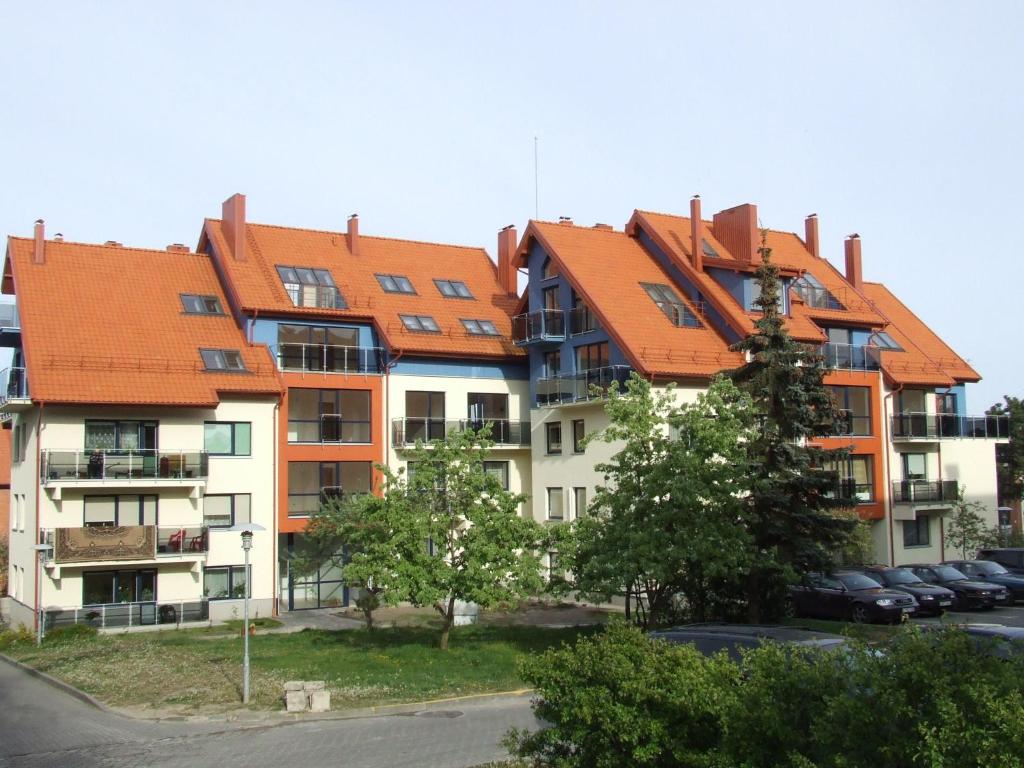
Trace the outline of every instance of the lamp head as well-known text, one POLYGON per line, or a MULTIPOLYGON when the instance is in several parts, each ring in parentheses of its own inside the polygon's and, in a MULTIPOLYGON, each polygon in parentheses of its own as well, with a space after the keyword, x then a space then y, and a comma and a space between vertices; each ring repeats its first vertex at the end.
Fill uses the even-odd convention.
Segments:
POLYGON ((242 546, 243 550, 250 550, 252 546, 253 534, 252 530, 245 530, 241 532, 242 546))

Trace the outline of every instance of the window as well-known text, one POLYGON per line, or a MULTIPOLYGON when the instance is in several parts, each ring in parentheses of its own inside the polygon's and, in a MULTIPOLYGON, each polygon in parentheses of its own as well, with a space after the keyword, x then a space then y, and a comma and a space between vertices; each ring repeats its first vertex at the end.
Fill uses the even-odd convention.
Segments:
POLYGON ((544 280, 555 278, 559 275, 550 258, 546 258, 543 263, 541 271, 541 279, 544 280))
POLYGON ((704 256, 711 258, 720 258, 718 253, 710 243, 706 240, 702 239, 702 249, 704 256))
POLYGON ((549 422, 545 424, 546 436, 546 452, 550 455, 556 455, 561 454, 562 450, 561 421, 549 422))
POLYGON ((500 335, 495 325, 490 320, 460 319, 461 322, 469 334, 474 335, 496 336, 500 335))
POLYGON ((836 473, 840 486, 839 492, 841 496, 856 499, 858 503, 871 503, 874 499, 874 493, 872 465, 872 457, 868 455, 853 455, 840 462, 832 461, 826 462, 825 468, 836 473))
POLYGON ((927 469, 926 454, 922 453, 904 453, 901 455, 902 461, 903 476, 904 480, 923 480, 927 479, 927 469))
POLYGON ((573 304, 571 322, 572 334, 580 334, 590 332, 598 329, 599 325, 596 317, 583 299, 574 291, 572 292, 573 304))
POLYGON ((99 450, 104 451, 152 451, 157 448, 157 422, 141 421, 111 421, 85 420, 85 451, 99 450))
POLYGON ((430 316, 408 315, 400 314, 399 316, 405 328, 410 331, 432 333, 440 333, 440 329, 433 318, 430 316))
POLYGON ((877 331, 869 338, 869 343, 886 350, 897 351, 904 351, 902 347, 886 332, 882 331, 877 331))
POLYGON ((368 493, 372 490, 372 470, 370 461, 313 462, 305 461, 293 461, 288 463, 288 517, 306 517, 316 512, 323 501, 329 498, 345 497, 351 494, 368 493))
POLYGON ((609 366, 609 347, 607 341, 602 343, 579 346, 575 348, 576 371, 581 372, 592 370, 609 366))
POLYGON ((435 279, 434 282, 440 293, 447 298, 473 299, 474 297, 464 282, 453 280, 447 280, 435 279))
POLYGON ((544 377, 552 378, 559 375, 561 367, 561 354, 559 350, 555 350, 544 353, 543 373, 544 377))
POLYGON ((246 368, 238 350, 204 349, 200 349, 200 353, 206 370, 246 371, 246 368))
POLYGON ((560 487, 547 487, 547 518, 550 520, 563 520, 563 489, 560 487))
POLYGON ((222 315, 223 311, 219 299, 215 296, 209 296, 189 294, 180 294, 184 312, 188 314, 203 314, 222 315))
POLYGON ((226 528, 238 524, 251 522, 251 494, 206 494, 203 500, 203 524, 212 528, 226 528))
POLYGON ((573 489, 574 499, 574 515, 576 519, 580 519, 586 516, 587 504, 587 489, 584 487, 576 487, 573 489))
POLYGON ((907 520, 903 521, 903 537, 904 547, 922 547, 930 545, 930 515, 919 515, 913 520, 907 520))
POLYGON ((483 461, 483 469, 485 473, 494 477, 499 481, 502 487, 506 490, 510 490, 509 475, 509 461, 483 461))
POLYGON ((288 394, 288 442, 293 443, 371 443, 371 393, 367 390, 328 390, 297 388, 290 388, 288 394))
POLYGON ((85 496, 83 502, 83 522, 85 527, 104 526, 152 526, 158 524, 158 497, 154 495, 113 495, 109 496, 85 496))
POLYGON ((251 422, 205 422, 205 437, 204 448, 210 455, 219 456, 233 455, 238 456, 251 456, 251 422))
POLYGON ((11 455, 14 462, 19 463, 24 460, 25 450, 25 442, 24 438, 25 430, 22 424, 18 423, 12 431, 12 448, 11 455))
POLYGON ((278 324, 278 366, 284 370, 320 371, 332 372, 364 371, 377 359, 359 347, 359 328, 292 324, 278 324))
POLYGON ((561 309, 561 303, 559 297, 559 290, 558 285, 542 289, 542 299, 543 309, 550 310, 556 310, 561 309))
POLYGON ((843 430, 838 434, 857 436, 867 436, 872 434, 870 392, 870 387, 850 386, 830 386, 829 388, 843 417, 843 430))
POLYGON ((641 285, 658 307, 675 326, 680 327, 700 328, 701 324, 696 316, 682 301, 672 288, 665 284, 659 284, 641 283, 641 285))
POLYGON ((376 274, 376 278, 385 292, 394 293, 415 294, 416 292, 411 283, 407 277, 398 275, 376 274))
POLYGON ((834 310, 840 310, 845 309, 826 288, 810 273, 805 273, 794 282, 791 289, 804 301, 807 306, 818 308, 834 310))
POLYGON ((120 570, 112 571, 82 572, 82 606, 120 603, 149 602, 156 600, 156 570, 120 570))
POLYGON ((445 410, 445 392, 415 391, 407 391, 405 397, 406 417, 404 421, 404 444, 411 444, 419 440, 428 441, 443 439, 446 433, 445 410))
POLYGON ((241 599, 246 597, 247 587, 247 579, 244 565, 234 565, 232 566, 204 568, 203 573, 203 595, 210 600, 231 599, 241 599))
POLYGON ((347 305, 328 270, 302 267, 277 266, 277 270, 285 290, 294 305, 298 307, 314 307, 340 309, 346 309, 347 305))
POLYGON ((585 437, 585 421, 582 419, 572 420, 573 436, 573 451, 578 454, 584 452, 584 448, 583 441, 585 437))

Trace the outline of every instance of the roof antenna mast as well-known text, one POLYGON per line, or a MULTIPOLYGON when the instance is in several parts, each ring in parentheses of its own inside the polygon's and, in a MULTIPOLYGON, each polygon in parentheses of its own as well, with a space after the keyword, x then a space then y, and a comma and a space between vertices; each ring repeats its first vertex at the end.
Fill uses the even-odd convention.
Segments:
POLYGON ((539 219, 539 193, 538 170, 538 138, 535 134, 534 140, 535 180, 535 219, 539 219))

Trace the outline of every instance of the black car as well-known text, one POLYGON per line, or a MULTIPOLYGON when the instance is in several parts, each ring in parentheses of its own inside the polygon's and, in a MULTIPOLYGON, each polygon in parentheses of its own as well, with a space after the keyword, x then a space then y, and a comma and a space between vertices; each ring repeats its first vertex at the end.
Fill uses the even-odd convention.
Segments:
POLYGON ((1000 585, 978 580, 971 580, 959 570, 949 565, 923 564, 904 565, 926 583, 939 585, 952 590, 957 596, 956 608, 961 609, 979 608, 990 609, 998 605, 1005 605, 1009 599, 1008 589, 1000 585))
POLYGON ((1011 604, 1024 601, 1024 575, 1011 573, 1003 566, 997 562, 985 560, 957 560, 953 561, 945 561, 944 564, 953 566, 970 578, 1001 585, 1007 588, 1011 594, 1006 603, 1011 604))
POLYGON ((915 613, 917 609, 916 599, 906 593, 883 588, 878 582, 859 572, 851 570, 843 570, 831 574, 811 573, 806 575, 800 584, 789 587, 790 605, 795 615, 850 620, 857 622, 898 622, 915 613))
POLYGON ((941 586, 925 583, 911 571, 905 568, 881 566, 864 566, 857 569, 886 588, 912 595, 918 602, 917 615, 940 615, 945 611, 951 609, 956 600, 956 594, 951 590, 941 586))
POLYGON ((1024 574, 1024 548, 993 548, 979 550, 977 554, 977 559, 987 560, 999 563, 1012 573, 1017 574, 1024 574))
POLYGON ((974 643, 977 650, 986 653, 990 653, 1004 660, 1008 660, 1020 655, 1024 655, 1024 627, 1013 627, 996 624, 946 624, 944 625, 922 625, 922 629, 939 632, 954 629, 965 632, 974 643))
POLYGON ((740 660, 740 648, 753 649, 766 642, 777 642, 800 647, 809 647, 824 650, 835 650, 847 644, 847 640, 842 636, 795 627, 774 625, 700 624, 691 624, 650 632, 649 637, 675 643, 692 643, 703 655, 710 656, 723 649, 735 660, 740 660))

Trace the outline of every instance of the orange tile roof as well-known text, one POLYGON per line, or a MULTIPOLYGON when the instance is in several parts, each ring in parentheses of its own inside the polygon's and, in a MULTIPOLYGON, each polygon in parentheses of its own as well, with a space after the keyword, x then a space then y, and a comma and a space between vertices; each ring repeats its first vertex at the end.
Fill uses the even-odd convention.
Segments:
POLYGON ((236 292, 243 311, 317 317, 322 319, 372 321, 392 352, 461 357, 522 358, 526 355, 511 342, 511 319, 518 297, 506 295, 499 286, 496 266, 484 249, 359 235, 358 256, 351 253, 344 233, 247 223, 246 229, 246 261, 233 259, 221 220, 207 219, 199 249, 209 238, 236 292), (276 269, 276 265, 328 269, 350 308, 343 310, 295 307, 285 291, 276 269), (443 332, 436 334, 407 331, 398 314, 432 315, 443 332), (410 280, 418 294, 385 293, 375 277, 376 273, 403 275, 410 280), (464 281, 475 299, 444 299, 432 280, 437 279, 464 281), (490 320, 498 329, 500 337, 470 335, 459 320, 463 319, 490 320))
POLYGON ((211 261, 206 255, 47 240, 43 265, 33 263, 33 239, 8 238, 6 272, 12 273, 21 321, 29 388, 32 400, 55 403, 135 404, 213 406, 226 394, 280 394, 281 388, 273 362, 264 346, 250 347, 231 316, 184 315, 179 293, 216 295, 226 309, 227 304, 211 261), (248 371, 244 373, 204 372, 199 348, 239 350, 248 371))
POLYGON ((958 382, 978 382, 982 377, 944 342, 885 286, 879 283, 864 282, 863 293, 890 323, 885 330, 907 351, 903 352, 883 352, 882 357, 882 367, 886 375, 896 383, 905 385, 948 386, 958 382))
MULTIPOLYGON (((674 286, 674 281, 636 240, 619 231, 531 221, 522 241, 525 245, 532 236, 536 238, 564 275, 600 319, 602 326, 615 341, 637 370, 647 375, 671 377, 707 376, 742 365, 742 355, 728 350, 728 344, 705 322, 701 328, 681 328, 674 326, 641 286, 641 282, 660 283, 674 286)), ((676 293, 696 315, 697 309, 676 286, 676 293)))

